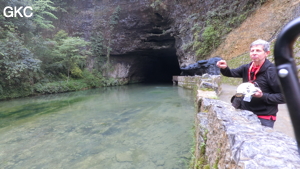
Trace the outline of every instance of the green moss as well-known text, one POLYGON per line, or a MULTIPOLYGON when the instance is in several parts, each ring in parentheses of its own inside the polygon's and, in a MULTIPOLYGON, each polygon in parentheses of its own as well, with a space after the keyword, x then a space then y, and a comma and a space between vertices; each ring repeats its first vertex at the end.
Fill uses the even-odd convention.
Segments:
POLYGON ((210 88, 201 88, 202 91, 214 91, 214 89, 210 88))
MULTIPOLYGON (((196 41, 193 46, 193 48, 197 48, 196 53, 197 56, 200 56, 200 58, 198 57, 200 60, 201 56, 203 56, 208 55, 212 49, 216 48, 221 43, 220 38, 222 34, 221 34, 219 29, 216 26, 220 24, 211 24, 209 23, 204 29, 203 33, 202 34, 202 41, 196 41)), ((197 35, 195 38, 195 39, 199 39, 197 35)))
POLYGON ((218 165, 220 158, 221 157, 218 157, 215 162, 213 166, 213 169, 218 169, 218 165))
POLYGON ((210 169, 210 167, 207 163, 207 165, 205 165, 204 164, 203 169, 210 169))
POLYGON ((206 151, 206 146, 207 136, 208 130, 205 130, 204 135, 202 137, 204 140, 204 142, 202 142, 199 148, 200 150, 200 154, 198 159, 195 159, 195 161, 193 167, 195 169, 206 169, 206 168, 210 169, 210 167, 208 163, 207 159, 205 155, 206 151))

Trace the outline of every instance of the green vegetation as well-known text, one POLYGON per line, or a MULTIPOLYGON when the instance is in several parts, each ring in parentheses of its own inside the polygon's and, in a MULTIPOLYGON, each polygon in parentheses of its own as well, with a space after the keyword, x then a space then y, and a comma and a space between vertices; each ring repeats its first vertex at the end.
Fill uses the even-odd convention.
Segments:
MULTIPOLYGON (((96 70, 100 71, 104 71, 111 70, 110 55, 110 53, 112 49, 113 41, 115 30, 115 29, 118 25, 119 21, 119 18, 121 10, 120 6, 118 6, 112 11, 107 11, 108 13, 111 12, 109 19, 108 25, 108 29, 104 29, 98 30, 92 33, 91 42, 91 49, 92 57, 93 55, 96 59, 96 64, 95 66, 96 70)), ((100 22, 98 26, 99 27, 104 24, 100 22)))
MULTIPOLYGON (((207 136, 208 131, 206 129, 203 136, 200 136, 204 139, 203 141, 199 147, 200 151, 199 149, 199 155, 198 159, 195 159, 194 157, 192 164, 191 162, 192 166, 189 168, 198 169, 210 169, 210 165, 209 165, 205 154, 206 150, 206 146, 207 136)), ((203 128, 203 127, 200 126, 200 128, 203 128)), ((203 130, 205 129, 201 129, 203 130)))
POLYGON ((110 54, 114 29, 118 24, 120 7, 115 8, 110 18, 109 29, 105 32, 99 32, 90 43, 79 37, 75 36, 76 32, 71 36, 65 31, 57 29, 53 23, 58 19, 57 15, 59 16, 71 9, 64 0, 38 0, 10 1, 0 0, 0 8, 3 9, 7 6, 32 6, 34 14, 32 17, 5 18, 3 14, 0 15, 0 100, 10 98, 21 97, 38 94, 56 93, 72 91, 104 86, 121 85, 125 83, 115 79, 102 77, 103 68, 110 68, 110 54), (86 57, 96 57, 96 65, 93 70, 86 69, 86 57))
POLYGON ((77 37, 68 37, 66 38, 61 40, 61 41, 58 45, 57 49, 54 51, 57 55, 57 59, 58 57, 60 59, 53 63, 56 63, 61 64, 66 70, 68 78, 69 79, 71 71, 74 77, 78 78, 82 77, 82 71, 79 67, 79 66, 83 67, 82 65, 84 64, 84 60, 87 56, 89 53, 85 48, 88 43, 81 39, 77 37))
MULTIPOLYGON (((194 31, 193 41, 191 45, 193 51, 195 51, 198 61, 204 58, 211 53, 211 51, 215 49, 220 45, 222 41, 224 36, 229 33, 233 29, 240 25, 257 7, 265 2, 265 0, 258 1, 254 1, 249 1, 245 4, 243 4, 239 1, 235 1, 234 3, 230 4, 225 3, 217 8, 206 13, 204 20, 206 21, 204 27, 199 27, 196 23, 192 29, 193 33, 194 31)), ((193 14, 188 18, 200 18, 200 15, 193 14)))
POLYGON ((96 67, 99 71, 100 70, 102 64, 103 66, 107 61, 107 57, 104 55, 104 51, 105 47, 103 33, 101 32, 94 32, 91 39, 91 51, 93 56, 96 56, 96 67))
POLYGON ((33 20, 36 25, 37 28, 44 29, 53 29, 55 28, 51 20, 47 20, 46 18, 48 17, 54 19, 58 19, 52 12, 56 11, 56 7, 52 6, 54 5, 52 1, 48 0, 36 0, 32 5, 32 6, 34 10, 33 20))
MULTIPOLYGON (((217 156, 218 156, 215 161, 215 162, 212 167, 211 167, 205 154, 206 152, 206 146, 208 130, 203 127, 200 125, 199 127, 201 131, 205 131, 204 132, 201 136, 203 138, 203 142, 199 145, 199 155, 197 159, 196 159, 194 155, 193 157, 190 164, 190 168, 197 169, 218 169, 218 165, 220 158, 220 148, 217 149, 217 156)), ((193 150, 193 154, 195 153, 193 150)), ((218 147, 220 147, 219 144, 218 147)), ((194 149, 196 149, 195 146, 194 149)))
MULTIPOLYGON (((76 9, 67 4, 71 1, 55 0, 26 0, 22 1, 12 0, 13 1, 0 0, 0 7, 2 10, 6 6, 31 6, 35 9, 33 17, 27 18, 5 18, 2 13, 0 16, 0 99, 19 97, 37 94, 64 92, 104 86, 119 85, 125 83, 115 79, 102 77, 104 73, 112 70, 110 56, 120 17, 121 10, 120 6, 97 11, 99 15, 106 14, 109 18, 108 22, 98 19, 95 23, 95 30, 92 34, 90 42, 86 42, 82 37, 80 32, 66 32, 55 27, 55 23, 57 19, 68 12, 76 15, 76 9), (92 58, 93 62, 92 66, 87 65, 87 58, 92 58)), ((204 25, 195 24, 191 29, 193 33, 193 41, 182 47, 187 50, 192 50, 196 53, 198 58, 202 58, 207 55, 221 43, 222 37, 232 29, 237 26, 259 5, 265 2, 265 0, 257 2, 253 0, 243 4, 242 7, 238 7, 241 3, 237 1, 232 4, 224 4, 211 11, 207 12, 205 16, 198 14, 192 14, 188 19, 197 21, 197 23, 203 23, 204 25), (201 17, 205 20, 205 23, 199 21, 201 17)), ((150 8, 157 10, 165 10, 166 6, 165 2, 161 0, 152 0, 150 8)))
POLYGON ((112 45, 112 35, 115 28, 118 23, 119 19, 120 10, 121 10, 120 6, 117 6, 110 18, 108 34, 108 38, 106 47, 106 51, 107 63, 106 67, 110 67, 110 53, 112 49, 111 47, 112 45))
MULTIPOLYGON (((222 34, 219 33, 220 30, 216 30, 213 25, 214 24, 206 24, 209 25, 205 27, 203 32, 202 35, 202 42, 195 42, 193 46, 194 49, 198 49, 196 51, 196 55, 199 56, 208 55, 211 50, 211 49, 215 49, 220 43, 221 42, 220 39, 222 35, 222 34)), ((196 34, 196 39, 199 39, 198 34, 196 34)))

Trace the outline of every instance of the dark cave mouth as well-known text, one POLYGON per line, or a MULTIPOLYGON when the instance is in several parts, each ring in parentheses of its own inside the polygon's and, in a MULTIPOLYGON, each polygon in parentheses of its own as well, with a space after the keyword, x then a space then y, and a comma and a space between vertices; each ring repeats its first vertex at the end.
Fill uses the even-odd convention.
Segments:
POLYGON ((178 59, 176 53, 176 49, 174 48, 167 48, 169 49, 156 50, 152 50, 154 51, 148 53, 149 55, 144 58, 142 58, 141 65, 140 69, 141 73, 140 75, 144 78, 143 82, 146 83, 172 83, 172 80, 173 76, 180 75, 181 71, 179 66, 178 59))
POLYGON ((145 83, 173 83, 172 80, 173 76, 178 76, 181 72, 178 61, 175 48, 159 50, 143 51, 133 53, 125 55, 119 56, 113 56, 114 60, 121 63, 126 63, 131 65, 128 75, 129 79, 130 79, 129 83, 134 83, 138 82, 145 83))
POLYGON ((172 83, 172 77, 180 74, 180 69, 176 54, 173 56, 156 56, 150 59, 148 63, 148 67, 147 65, 145 70, 144 68, 144 82, 147 83, 172 83))

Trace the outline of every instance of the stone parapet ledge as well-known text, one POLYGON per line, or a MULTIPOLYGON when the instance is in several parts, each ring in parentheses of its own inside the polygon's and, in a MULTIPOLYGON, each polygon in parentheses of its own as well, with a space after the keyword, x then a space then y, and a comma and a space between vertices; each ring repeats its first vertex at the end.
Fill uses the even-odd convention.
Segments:
POLYGON ((221 169, 300 169, 300 155, 298 154, 296 141, 294 139, 272 129, 267 127, 261 126, 260 122, 256 115, 249 111, 236 109, 228 103, 218 100, 198 96, 197 100, 198 100, 199 109, 196 120, 197 127, 196 128, 197 145, 196 150, 196 159, 205 159, 210 167, 217 167, 221 169))
POLYGON ((174 77, 173 78, 173 82, 176 79, 178 86, 181 87, 188 89, 193 89, 196 84, 200 82, 198 81, 201 81, 202 76, 176 76, 174 77))
POLYGON ((198 97, 215 98, 221 93, 221 76, 219 75, 213 75, 205 74, 201 76, 173 76, 173 83, 176 84, 181 87, 189 89, 196 89, 197 91, 198 97))

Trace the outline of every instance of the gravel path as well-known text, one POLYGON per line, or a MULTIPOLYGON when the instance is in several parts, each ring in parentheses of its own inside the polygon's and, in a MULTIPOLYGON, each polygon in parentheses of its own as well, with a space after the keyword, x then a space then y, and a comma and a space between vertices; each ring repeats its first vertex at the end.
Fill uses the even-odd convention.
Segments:
MULTIPOLYGON (((290 118, 289 113, 287 109, 286 104, 280 104, 279 107, 279 111, 277 115, 277 120, 275 123, 274 129, 287 135, 291 137, 295 138, 293 129, 290 118)), ((237 86, 234 86, 226 84, 222 84, 222 92, 220 96, 219 97, 220 100, 230 103, 230 99, 234 94, 236 91, 237 86)))

